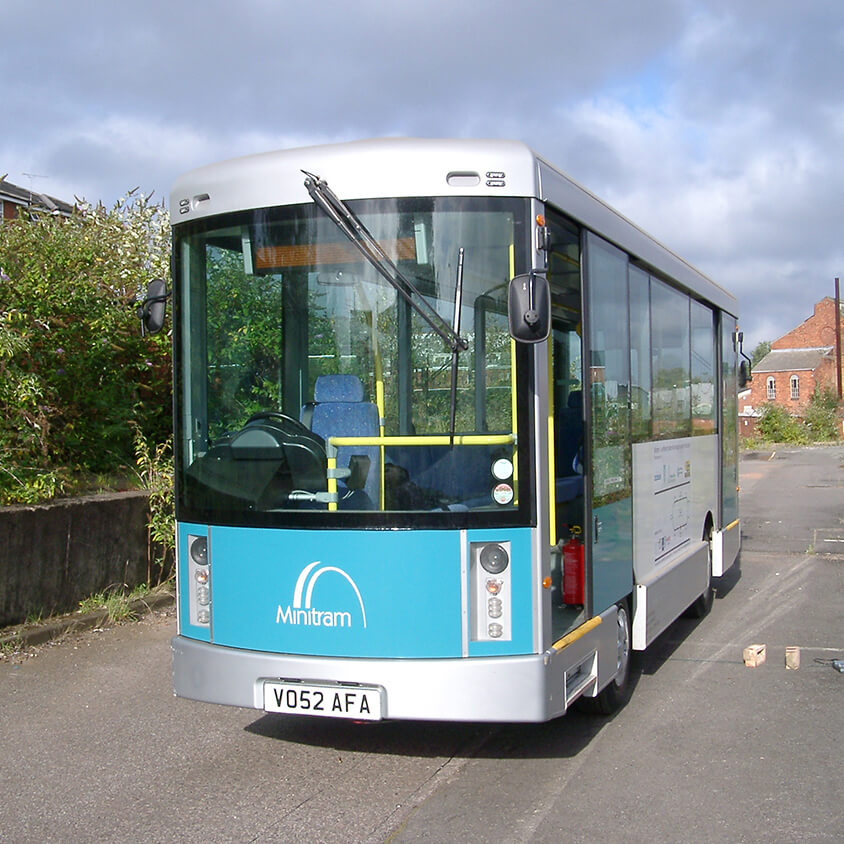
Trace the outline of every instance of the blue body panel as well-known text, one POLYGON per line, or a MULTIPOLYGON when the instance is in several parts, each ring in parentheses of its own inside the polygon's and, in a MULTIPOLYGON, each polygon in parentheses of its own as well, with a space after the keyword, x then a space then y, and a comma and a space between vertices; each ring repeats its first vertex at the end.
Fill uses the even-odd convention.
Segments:
POLYGON ((179 524, 181 635, 228 647, 273 653, 372 658, 439 658, 533 653, 533 591, 531 587, 531 528, 466 531, 265 529, 179 524), (488 541, 511 543, 512 637, 506 641, 470 641, 469 572, 465 564, 469 543, 488 541), (211 624, 210 629, 188 624, 187 535, 207 535, 211 575, 211 624))

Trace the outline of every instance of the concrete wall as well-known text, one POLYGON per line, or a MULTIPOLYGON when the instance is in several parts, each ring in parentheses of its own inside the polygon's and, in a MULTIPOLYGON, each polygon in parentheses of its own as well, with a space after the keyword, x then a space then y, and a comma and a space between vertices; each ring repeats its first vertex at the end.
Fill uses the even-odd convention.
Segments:
POLYGON ((114 584, 133 587, 147 580, 147 492, 136 491, 84 497, 45 505, 0 508, 0 626, 22 622, 30 615, 60 613, 77 609, 79 601, 114 584))

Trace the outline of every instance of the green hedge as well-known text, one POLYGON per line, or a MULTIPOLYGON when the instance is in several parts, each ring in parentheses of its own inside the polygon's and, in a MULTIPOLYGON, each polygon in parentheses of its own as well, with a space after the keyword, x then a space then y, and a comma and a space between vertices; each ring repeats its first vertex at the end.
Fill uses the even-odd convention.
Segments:
POLYGON ((774 404, 764 404, 757 428, 760 437, 766 442, 805 444, 811 442, 826 442, 839 440, 841 434, 837 396, 833 390, 820 390, 813 394, 802 419, 791 416, 784 407, 774 404))
POLYGON ((171 428, 170 340, 167 332, 142 339, 133 299, 152 277, 164 278, 169 285, 170 245, 168 212, 141 195, 130 194, 110 209, 83 206, 70 219, 51 216, 23 217, 0 224, 0 503, 41 501, 70 490, 80 477, 132 472, 135 462, 132 422, 154 443, 165 443, 171 428))

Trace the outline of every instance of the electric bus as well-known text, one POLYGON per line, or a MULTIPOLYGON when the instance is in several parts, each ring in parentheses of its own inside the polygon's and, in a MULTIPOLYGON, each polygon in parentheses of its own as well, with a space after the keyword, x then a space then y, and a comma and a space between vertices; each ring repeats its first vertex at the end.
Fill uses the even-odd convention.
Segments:
MULTIPOLYGON (((392 719, 540 722, 562 715, 576 701, 606 714, 624 703, 630 690, 631 651, 644 649, 684 612, 703 616, 713 603, 714 583, 737 559, 740 543, 737 484, 737 397, 739 340, 735 298, 523 144, 509 141, 382 139, 270 152, 199 168, 179 178, 172 191, 174 384, 178 631, 172 642, 175 693, 182 697, 279 713, 367 720, 392 719)), ((156 280, 143 310, 148 331, 160 328, 166 292, 156 280)))

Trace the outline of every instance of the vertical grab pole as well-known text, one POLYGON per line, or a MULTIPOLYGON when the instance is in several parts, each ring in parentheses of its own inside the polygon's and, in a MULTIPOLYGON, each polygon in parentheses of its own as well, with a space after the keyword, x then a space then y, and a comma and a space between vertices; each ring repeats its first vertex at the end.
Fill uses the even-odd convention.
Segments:
POLYGON ((549 486, 549 514, 550 546, 555 546, 558 541, 556 529, 556 488, 555 445, 554 400, 555 387, 554 380, 553 351, 553 332, 548 338, 548 380, 549 384, 548 399, 548 417, 547 421, 548 435, 548 464, 549 486))
MULTIPOLYGON (((510 338, 511 390, 511 426, 515 439, 513 447, 513 480, 516 493, 515 502, 518 506, 518 480, 519 476, 518 465, 518 434, 517 411, 517 390, 516 367, 516 341, 510 338)), ((515 275, 515 248, 512 239, 509 245, 509 272, 511 280, 515 275)))
POLYGON ((337 448, 331 444, 329 437, 329 441, 326 445, 327 469, 327 488, 331 497, 328 503, 328 511, 335 511, 338 509, 337 496, 337 480, 336 476, 337 460, 337 448))

